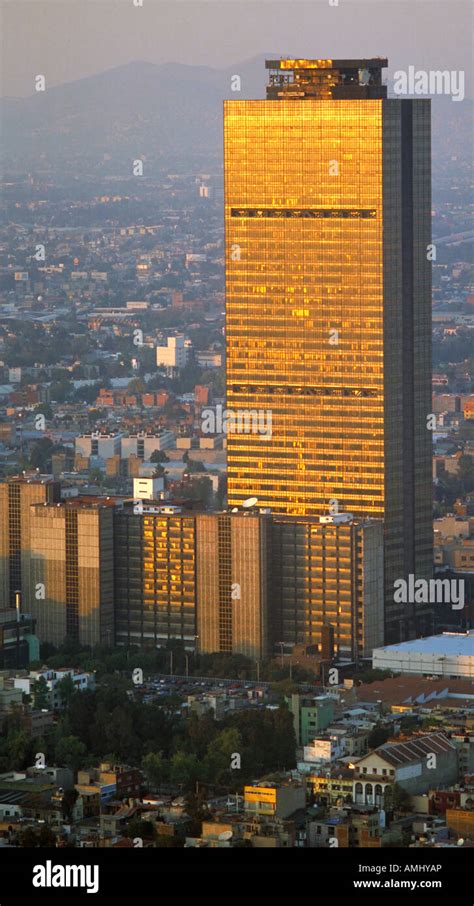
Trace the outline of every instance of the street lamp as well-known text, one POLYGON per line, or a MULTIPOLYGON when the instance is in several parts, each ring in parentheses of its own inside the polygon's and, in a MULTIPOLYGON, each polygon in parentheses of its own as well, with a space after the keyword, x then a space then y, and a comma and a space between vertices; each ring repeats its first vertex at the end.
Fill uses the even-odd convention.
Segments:
POLYGON ((284 655, 284 642, 282 641, 276 644, 278 644, 280 645, 281 651, 281 666, 283 669, 284 655))
POLYGON ((196 643, 199 638, 199 635, 194 635, 194 639, 195 647, 194 651, 195 659, 195 663, 197 669, 198 663, 198 651, 196 643))

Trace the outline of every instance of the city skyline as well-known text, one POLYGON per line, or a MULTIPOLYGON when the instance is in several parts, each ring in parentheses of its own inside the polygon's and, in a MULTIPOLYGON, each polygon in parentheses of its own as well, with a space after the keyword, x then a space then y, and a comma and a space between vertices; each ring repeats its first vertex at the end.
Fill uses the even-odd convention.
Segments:
POLYGON ((218 0, 4 0, 0 262, 0 844, 3 903, 36 902, 37 887, 73 886, 116 906, 153 896, 185 903, 309 903, 322 883, 336 906, 389 889, 419 901, 464 903, 461 885, 474 841, 474 285, 472 210, 472 7, 463 0, 218 0))

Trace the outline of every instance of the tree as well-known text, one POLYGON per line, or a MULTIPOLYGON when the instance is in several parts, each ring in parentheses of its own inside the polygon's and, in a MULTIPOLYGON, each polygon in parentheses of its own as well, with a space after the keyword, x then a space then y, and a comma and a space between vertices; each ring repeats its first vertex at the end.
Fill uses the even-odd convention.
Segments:
POLYGON ((187 468, 186 470, 188 474, 199 473, 206 472, 206 468, 202 461, 196 460, 191 460, 187 459, 187 468))
POLYGON ((184 840, 182 837, 166 835, 157 833, 155 837, 155 846, 158 848, 182 848, 184 845, 184 840))
POLYGON ((201 766, 196 756, 182 751, 178 751, 173 756, 171 760, 170 773, 170 779, 173 784, 186 789, 191 789, 200 775, 201 771, 201 766))
POLYGON ((45 419, 50 420, 52 419, 54 414, 52 408, 49 403, 45 403, 43 402, 38 405, 35 409, 35 415, 40 414, 44 415, 45 419))
POLYGON ((154 826, 152 821, 136 818, 131 820, 124 831, 124 837, 133 838, 138 837, 148 839, 154 839, 154 826))
POLYGON ((293 716, 286 705, 280 707, 276 712, 269 712, 272 718, 273 728, 268 728, 275 745, 275 755, 278 768, 289 769, 295 766, 296 740, 293 722, 293 716))
POLYGON ((72 817, 74 806, 78 798, 79 794, 75 788, 65 790, 63 796, 61 806, 63 817, 70 821, 72 817))
POLYGON ((64 765, 76 771, 82 767, 87 753, 87 749, 84 743, 76 736, 70 735, 59 740, 56 746, 55 754, 55 758, 58 764, 64 765))
POLYGON ((13 729, 9 731, 7 736, 0 736, 0 760, 1 770, 21 769, 31 764, 33 753, 37 751, 37 739, 36 746, 29 734, 24 729, 13 729))
POLYGON ((154 450, 151 455, 149 459, 150 462, 156 463, 169 462, 169 458, 163 450, 154 450))
POLYGON ((209 781, 220 785, 224 784, 228 785, 231 778, 235 779, 239 777, 239 771, 232 772, 231 765, 232 756, 236 753, 241 756, 243 749, 243 742, 242 737, 238 729, 234 727, 230 727, 221 731, 209 745, 207 751, 205 759, 205 771, 209 781))
POLYGON ((394 811, 409 811, 411 807, 411 797, 407 791, 397 783, 394 783, 392 789, 392 806, 394 811))
POLYGON ((99 485, 103 485, 104 481, 104 475, 101 470, 97 468, 92 468, 89 473, 89 478, 90 482, 99 485))
POLYGON ((105 729, 105 737, 107 741, 108 750, 120 759, 127 761, 135 762, 140 759, 142 746, 138 738, 135 733, 131 710, 128 702, 114 708, 107 718, 107 723, 105 729))
POLYGON ((401 733, 405 735, 409 735, 413 733, 417 729, 419 725, 416 717, 406 716, 401 719, 400 724, 401 733))
POLYGON ((69 708, 72 698, 76 691, 71 675, 68 674, 57 683, 56 688, 60 696, 62 707, 69 708))
POLYGON ((34 708, 37 710, 44 710, 49 708, 49 690, 45 678, 42 674, 38 680, 34 682, 33 686, 34 708))
POLYGON ((141 393, 145 392, 145 385, 143 381, 139 378, 132 378, 129 382, 127 389, 128 393, 141 393))
POLYGON ((374 749, 384 744, 390 737, 390 733, 388 729, 381 724, 377 724, 372 730, 368 737, 367 743, 369 749, 374 749))
POLYGON ((38 469, 42 473, 49 472, 51 465, 51 456, 54 449, 54 444, 49 438, 43 437, 32 446, 29 459, 31 466, 38 469))
POLYGON ((201 832, 201 826, 203 821, 209 818, 210 814, 207 804, 207 794, 202 788, 197 791, 189 790, 185 800, 185 810, 191 821, 191 827, 188 832, 188 836, 199 836, 201 832))
POLYGON ((32 848, 38 846, 38 839, 34 829, 29 827, 21 832, 20 837, 20 846, 23 848, 32 848))
POLYGON ((149 752, 142 760, 142 768, 146 776, 149 783, 154 787, 158 787, 163 782, 165 775, 165 764, 162 753, 149 752))
POLYGON ((38 840, 38 846, 45 848, 52 848, 56 846, 56 836, 52 830, 47 825, 43 825, 39 831, 38 840))
POLYGON ((206 713, 199 717, 196 713, 192 712, 188 716, 185 727, 186 736, 190 749, 200 760, 204 758, 211 742, 216 736, 218 731, 216 722, 211 712, 206 713))
POLYGON ((460 481, 462 493, 464 495, 468 493, 474 489, 474 459, 472 456, 463 454, 459 459, 458 468, 458 476, 460 481))

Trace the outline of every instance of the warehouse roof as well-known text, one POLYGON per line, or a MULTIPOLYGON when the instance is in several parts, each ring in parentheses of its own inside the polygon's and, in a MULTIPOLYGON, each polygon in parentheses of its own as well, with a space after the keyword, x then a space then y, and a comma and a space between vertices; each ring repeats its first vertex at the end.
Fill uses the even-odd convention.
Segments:
POLYGON ((474 657, 474 630, 460 633, 444 632, 440 634, 383 647, 373 650, 378 652, 385 651, 396 656, 410 653, 423 655, 424 654, 437 654, 441 656, 470 656, 474 657))
POLYGON ((432 753, 437 754, 454 750, 456 746, 442 733, 433 733, 421 736, 415 736, 402 742, 391 744, 392 743, 385 744, 362 758, 357 762, 357 766, 375 754, 394 767, 398 767, 419 761, 432 753))

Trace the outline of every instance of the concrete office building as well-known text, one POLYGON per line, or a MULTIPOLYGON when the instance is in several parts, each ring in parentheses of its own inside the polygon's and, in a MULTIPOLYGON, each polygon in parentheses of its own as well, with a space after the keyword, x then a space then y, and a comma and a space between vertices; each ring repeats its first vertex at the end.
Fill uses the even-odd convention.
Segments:
POLYGON ((334 651, 338 657, 354 660, 372 653, 373 648, 381 644, 384 636, 383 526, 380 520, 366 519, 352 519, 348 514, 336 516, 314 517, 295 517, 273 516, 272 521, 271 581, 272 621, 272 636, 275 643, 283 642, 287 650, 299 644, 314 645, 322 655, 324 634, 331 627, 334 651))
POLYGON ((268 522, 256 516, 247 517, 237 514, 196 514, 171 507, 144 503, 129 507, 115 511, 115 595, 117 644, 148 646, 165 645, 170 638, 182 640, 186 648, 206 652, 241 653, 258 659, 269 651, 267 607, 268 584, 267 557, 268 522))
POLYGON ((176 439, 174 434, 170 431, 163 431, 158 434, 141 434, 125 436, 121 438, 121 458, 126 459, 132 455, 136 456, 143 461, 149 461, 152 454, 156 451, 162 451, 175 446, 176 439))
POLYGON ((169 375, 174 375, 185 366, 188 360, 189 352, 189 346, 183 335, 178 335, 173 337, 167 337, 167 346, 160 346, 156 347, 156 363, 158 367, 165 367, 169 375))
POLYGON ((36 621, 36 630, 40 641, 60 645, 69 637, 84 645, 113 644, 113 509, 103 503, 88 503, 79 497, 62 504, 36 505, 31 508, 30 535, 30 576, 31 590, 28 607, 36 621))
POLYGON ((250 513, 204 514, 196 516, 197 546, 197 577, 198 607, 197 618, 198 650, 204 652, 238 653, 256 659, 263 657, 270 651, 269 618, 268 611, 271 591, 270 587, 269 560, 271 521, 268 517, 250 513))
POLYGON ((104 460, 120 454, 121 446, 121 435, 110 435, 94 433, 92 434, 80 435, 75 438, 75 454, 84 458, 98 457, 104 460))
POLYGON ((30 533, 30 523, 31 505, 41 503, 49 503, 60 499, 60 485, 49 476, 34 475, 30 476, 12 478, 0 484, 0 609, 7 609, 15 606, 16 591, 20 592, 23 611, 30 613, 25 603, 31 599, 29 565, 30 533))
POLYGON ((144 501, 134 507, 126 506, 115 511, 115 594, 116 644, 154 647, 166 644, 169 639, 180 639, 187 648, 194 648, 196 632, 196 539, 195 518, 193 514, 184 514, 178 508, 150 505, 144 501))

